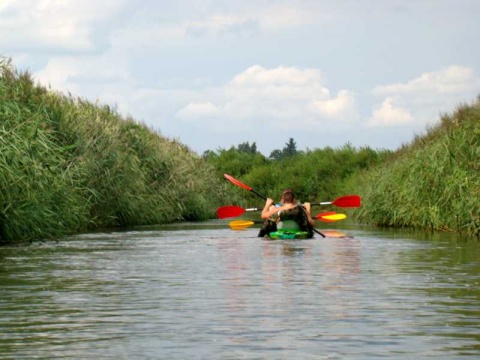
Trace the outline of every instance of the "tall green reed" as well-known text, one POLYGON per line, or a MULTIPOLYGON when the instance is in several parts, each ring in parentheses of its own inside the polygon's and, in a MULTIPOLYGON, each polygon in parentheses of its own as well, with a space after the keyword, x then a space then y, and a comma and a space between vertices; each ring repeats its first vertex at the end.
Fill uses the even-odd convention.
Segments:
POLYGON ((212 217, 216 208, 223 200, 218 189, 222 186, 213 169, 184 145, 166 138, 159 133, 129 118, 123 117, 110 107, 50 91, 40 85, 36 85, 28 73, 18 73, 11 65, 10 61, 2 60, 0 67, 0 242, 6 242, 59 237, 66 234, 100 227, 125 226, 165 223, 183 220, 198 220, 212 217))
POLYGON ((374 169, 353 177, 350 188, 354 188, 363 196, 363 203, 357 214, 358 220, 383 226, 413 227, 462 232, 474 236, 480 236, 480 161, 480 98, 473 103, 461 105, 452 115, 443 115, 437 125, 428 129, 425 135, 416 137, 412 143, 404 146, 396 152, 390 161, 374 169))
POLYGON ((8 64, 1 64, 0 94, 0 236, 2 241, 51 237, 81 228, 86 222, 86 212, 79 193, 65 182, 63 178, 68 178, 70 169, 65 169, 62 156, 63 148, 54 142, 54 134, 44 120, 46 109, 44 101, 45 90, 33 85, 28 74, 16 75, 8 64))

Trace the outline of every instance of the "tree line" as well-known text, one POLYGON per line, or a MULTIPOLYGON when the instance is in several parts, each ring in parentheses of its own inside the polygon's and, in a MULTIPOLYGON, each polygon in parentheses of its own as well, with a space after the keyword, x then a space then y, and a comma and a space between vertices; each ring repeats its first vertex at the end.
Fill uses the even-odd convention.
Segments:
MULTIPOLYGON (((244 181, 261 193, 273 198, 278 198, 282 191, 287 188, 293 189, 301 201, 327 201, 346 193, 346 182, 352 174, 366 170, 381 163, 394 153, 390 150, 380 149, 373 149, 367 146, 363 147, 354 147, 349 143, 337 148, 328 147, 302 151, 298 151, 296 141, 290 137, 282 149, 272 151, 268 158, 258 151, 255 143, 245 142, 227 149, 220 149, 216 151, 206 151, 203 155, 204 159, 215 168, 221 177, 225 172, 244 181)), ((247 206, 251 203, 258 201, 247 192, 240 192, 238 201, 247 206)))

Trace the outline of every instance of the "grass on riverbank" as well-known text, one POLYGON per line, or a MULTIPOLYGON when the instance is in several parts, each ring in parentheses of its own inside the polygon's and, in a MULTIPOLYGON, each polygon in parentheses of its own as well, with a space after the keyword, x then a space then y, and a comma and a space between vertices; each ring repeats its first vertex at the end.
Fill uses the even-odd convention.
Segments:
POLYGON ((130 118, 124 118, 108 106, 95 104, 51 91, 34 83, 29 73, 18 73, 8 60, 0 60, 0 242, 12 242, 36 239, 55 238, 68 234, 93 228, 167 223, 182 220, 199 220, 212 217, 216 208, 221 204, 225 186, 211 167, 202 159, 179 142, 170 140, 130 118))
POLYGON ((362 207, 356 212, 358 220, 382 226, 425 228, 456 231, 473 236, 480 236, 480 96, 474 103, 461 105, 452 114, 442 116, 439 124, 427 130, 425 135, 416 137, 412 142, 395 152, 390 160, 374 169, 353 177, 351 187, 363 197, 362 207))

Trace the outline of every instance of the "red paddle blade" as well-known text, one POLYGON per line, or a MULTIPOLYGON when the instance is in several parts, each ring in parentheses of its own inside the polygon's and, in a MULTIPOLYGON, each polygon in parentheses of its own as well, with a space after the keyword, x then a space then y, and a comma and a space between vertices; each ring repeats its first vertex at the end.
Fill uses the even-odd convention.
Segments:
POLYGON ((232 176, 228 174, 224 174, 224 177, 231 182, 236 185, 245 189, 249 191, 252 191, 252 188, 249 186, 232 177, 232 176))
POLYGON ((217 218, 222 219, 233 217, 237 217, 243 214, 243 213, 247 210, 237 206, 225 206, 217 209, 217 218))
POLYGON ((347 207, 345 208, 352 207, 360 207, 361 203, 361 199, 360 196, 356 195, 348 195, 350 196, 345 196, 338 198, 331 203, 339 207, 347 207))

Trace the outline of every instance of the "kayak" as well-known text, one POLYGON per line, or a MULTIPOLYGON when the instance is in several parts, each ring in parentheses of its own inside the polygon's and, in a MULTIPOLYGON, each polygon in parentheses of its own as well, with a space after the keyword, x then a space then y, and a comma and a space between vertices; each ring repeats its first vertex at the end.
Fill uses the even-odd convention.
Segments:
MULTIPOLYGON (((280 229, 276 231, 269 234, 269 238, 273 240, 292 239, 309 239, 307 232, 292 230, 285 229, 285 230, 280 229)), ((328 238, 352 238, 352 236, 348 236, 340 231, 334 230, 322 230, 321 232, 328 238)))
POLYGON ((269 233, 269 237, 274 240, 281 239, 305 239, 310 238, 308 232, 301 230, 299 224, 292 220, 282 221, 278 222, 277 226, 277 230, 269 233))
MULTIPOLYGON (((258 237, 267 237, 274 240, 291 239, 309 239, 308 233, 292 226, 292 224, 285 224, 285 221, 283 224, 279 223, 280 228, 277 227, 275 231, 268 231, 267 229, 263 229, 263 234, 259 233, 258 237)), ((229 223, 231 230, 244 230, 249 227, 256 224, 264 224, 264 221, 240 220, 234 220, 229 223)), ((330 238, 352 238, 337 230, 323 230, 322 228, 321 232, 325 237, 330 238)))
POLYGON ((269 238, 274 240, 285 239, 306 239, 310 238, 308 232, 292 229, 277 229, 277 231, 269 233, 269 238))

